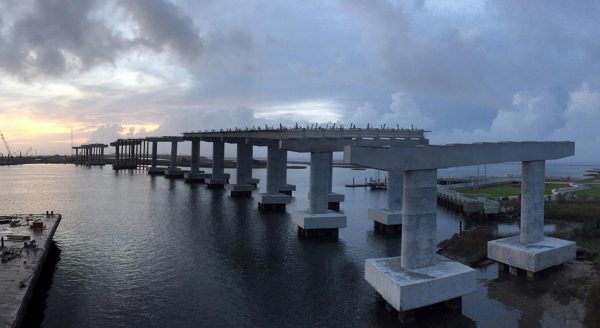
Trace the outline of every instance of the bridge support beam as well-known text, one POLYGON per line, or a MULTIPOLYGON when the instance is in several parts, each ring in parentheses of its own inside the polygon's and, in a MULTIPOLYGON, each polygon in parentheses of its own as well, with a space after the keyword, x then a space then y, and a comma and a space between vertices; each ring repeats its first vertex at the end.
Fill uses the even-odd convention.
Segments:
POLYGON ((285 211, 285 206, 290 203, 291 197, 288 195, 280 193, 281 187, 285 180, 285 173, 287 158, 287 150, 278 148, 277 146, 269 146, 267 150, 267 193, 261 194, 258 203, 259 210, 266 210, 285 211))
POLYGON ((253 146, 250 144, 239 143, 236 145, 237 149, 236 178, 236 184, 227 185, 227 189, 230 190, 230 195, 233 197, 251 197, 252 190, 256 189, 256 184, 258 183, 258 179, 252 179, 253 146))
POLYGON ((328 197, 330 188, 331 172, 330 168, 331 164, 331 152, 311 152, 310 175, 309 210, 292 213, 292 219, 299 227, 298 232, 301 237, 306 237, 315 235, 319 236, 325 234, 337 238, 339 229, 346 227, 346 216, 328 209, 328 197))
POLYGON ((368 209, 368 215, 369 219, 373 220, 375 232, 388 233, 401 233, 402 217, 403 187, 403 178, 404 172, 401 170, 388 170, 387 187, 387 208, 383 209, 368 209))
POLYGON ((402 217, 403 217, 402 234, 401 257, 374 259, 367 259, 365 266, 365 278, 376 290, 388 304, 402 313, 422 307, 458 298, 476 290, 476 271, 469 267, 436 254, 436 224, 437 208, 436 204, 437 188, 437 170, 433 169, 404 171, 404 187, 402 217))
POLYGON ((520 269, 526 271, 529 277, 535 277, 535 273, 548 268, 560 265, 575 258, 576 252, 576 246, 575 242, 544 236, 544 195, 545 161, 527 161, 522 163, 521 218, 521 224, 520 235, 501 239, 488 242, 488 257, 500 263, 510 266, 516 272, 520 269))
POLYGON ((184 173, 184 178, 186 182, 195 182, 202 183, 205 181, 206 175, 203 171, 199 170, 200 152, 200 139, 192 139, 191 144, 191 161, 190 172, 184 173))
POLYGON ((171 151, 170 166, 164 171, 165 177, 170 178, 183 178, 184 174, 183 170, 179 169, 177 166, 177 155, 178 141, 173 140, 175 141, 171 141, 171 151))

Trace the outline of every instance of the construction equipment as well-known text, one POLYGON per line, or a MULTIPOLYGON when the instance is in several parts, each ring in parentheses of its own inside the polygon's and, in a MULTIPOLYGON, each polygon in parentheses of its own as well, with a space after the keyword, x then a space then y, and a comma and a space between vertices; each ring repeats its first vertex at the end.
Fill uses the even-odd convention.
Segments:
POLYGON ((8 158, 9 157, 13 156, 13 153, 12 153, 8 144, 1 130, 0 131, 0 136, 4 144, 8 154, 8 158))
POLYGON ((29 156, 33 149, 32 148, 31 146, 26 152, 25 155, 25 157, 29 156))

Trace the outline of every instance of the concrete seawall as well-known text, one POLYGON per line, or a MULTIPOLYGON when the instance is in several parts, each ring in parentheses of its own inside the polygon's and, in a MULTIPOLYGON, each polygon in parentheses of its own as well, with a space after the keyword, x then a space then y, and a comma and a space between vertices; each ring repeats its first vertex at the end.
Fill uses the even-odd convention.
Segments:
POLYGON ((1 248, 2 260, 0 264, 0 327, 20 327, 32 297, 33 291, 44 266, 52 241, 55 232, 61 220, 61 214, 27 214, 25 215, 15 215, 8 217, 1 217, 0 235, 4 240, 4 247, 1 248), (30 226, 40 223, 44 225, 42 229, 35 229, 30 226))

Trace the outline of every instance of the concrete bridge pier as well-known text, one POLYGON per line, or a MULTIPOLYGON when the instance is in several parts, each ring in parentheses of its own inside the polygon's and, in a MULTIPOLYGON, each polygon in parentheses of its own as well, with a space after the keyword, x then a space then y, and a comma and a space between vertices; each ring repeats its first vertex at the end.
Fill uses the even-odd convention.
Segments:
POLYGON ((346 228, 346 216, 328 209, 328 201, 330 177, 330 156, 331 152, 311 152, 310 175, 309 210, 292 213, 292 219, 298 226, 298 232, 300 237, 306 237, 326 235, 337 237, 340 228, 346 228))
POLYGON ((329 172, 328 177, 328 209, 334 211, 340 211, 340 203, 344 201, 345 197, 344 194, 334 193, 332 190, 333 182, 332 184, 333 176, 333 152, 329 152, 327 162, 328 160, 328 168, 329 172))
POLYGON ((74 164, 77 165, 78 163, 79 152, 79 148, 77 147, 73 147, 71 148, 75 150, 75 155, 72 159, 74 164))
POLYGON ((211 177, 205 180, 208 188, 213 189, 218 189, 223 188, 227 181, 224 172, 224 142, 220 141, 214 141, 213 143, 212 170, 211 177))
POLYGON ((252 176, 253 154, 253 147, 251 144, 237 143, 237 152, 236 175, 236 184, 227 185, 227 189, 230 190, 230 195, 233 197, 251 197, 252 190, 256 189, 256 184, 258 183, 258 179, 253 179, 252 176))
POLYGON ((488 242, 488 257, 500 263, 502 268, 508 266, 511 272, 516 275, 520 272, 526 272, 528 279, 534 279, 538 272, 548 268, 560 265, 576 257, 576 246, 575 242, 544 236, 544 197, 545 161, 539 160, 522 162, 521 221, 520 235, 496 240, 488 242))
POLYGON ((410 147, 376 147, 346 146, 345 153, 345 163, 386 170, 404 170, 402 220, 401 257, 365 260, 365 278, 390 306, 401 312, 403 318, 411 310, 441 302, 456 299, 476 290, 476 277, 475 270, 435 254, 436 217, 437 169, 488 163, 523 162, 522 203, 522 226, 521 235, 488 242, 488 257, 511 267, 512 271, 527 270, 530 276, 541 269, 560 264, 575 257, 575 243, 543 236, 544 168, 545 160, 563 158, 574 154, 574 142, 501 142, 494 143, 458 144, 410 147))
POLYGON ((152 143, 151 153, 150 166, 148 169, 148 174, 153 175, 159 175, 164 174, 165 170, 164 168, 158 168, 157 165, 157 161, 158 141, 154 140, 150 142, 152 143))
POLYGON ((387 208, 383 209, 374 209, 370 208, 368 211, 368 218, 374 221, 374 228, 375 232, 386 233, 401 233, 402 229, 402 214, 403 190, 403 178, 404 172, 401 170, 390 170, 388 173, 387 200, 387 208))
POLYGON ((119 164, 121 155, 120 151, 120 147, 119 147, 118 143, 116 143, 114 144, 115 148, 115 158, 113 164, 113 169, 117 169, 115 168, 119 166, 119 164))
POLYGON ((280 193, 282 184, 285 180, 285 171, 287 159, 287 150, 281 149, 277 146, 269 146, 267 152, 267 193, 261 194, 258 203, 258 209, 262 211, 267 211, 271 210, 278 211, 285 211, 285 206, 290 203, 291 197, 288 195, 280 193))
POLYGON ((404 320, 412 314, 412 310, 422 307, 459 298, 476 290, 476 271, 469 267, 436 254, 437 178, 437 169, 410 170, 404 173, 403 215, 401 257, 374 259, 367 259, 365 266, 365 278, 376 290, 387 303, 399 312, 399 319, 404 320))
POLYGON ((192 144, 191 145, 191 159, 190 172, 184 173, 184 178, 186 182, 192 182, 203 183, 206 177, 205 171, 199 170, 200 152, 200 144, 201 140, 198 138, 191 140, 192 144))
POLYGON ((183 170, 179 169, 177 166, 177 156, 178 140, 175 140, 171 141, 171 152, 170 165, 164 172, 165 177, 170 178, 183 178, 184 174, 183 170))
POLYGON ((135 143, 130 140, 128 142, 128 148, 129 152, 128 163, 129 168, 133 169, 137 168, 136 164, 137 160, 137 158, 135 150, 135 143))
POLYGON ((287 150, 284 150, 281 155, 281 159, 278 165, 280 171, 279 176, 279 192, 288 196, 292 196, 293 191, 296 191, 296 186, 291 184, 287 184, 287 150))

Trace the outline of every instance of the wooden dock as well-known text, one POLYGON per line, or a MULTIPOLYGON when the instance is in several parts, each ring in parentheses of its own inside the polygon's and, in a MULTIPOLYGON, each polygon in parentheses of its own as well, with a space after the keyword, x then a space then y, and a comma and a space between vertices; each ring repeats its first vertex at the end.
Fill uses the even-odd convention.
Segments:
POLYGON ((61 219, 61 214, 31 214, 4 216, 0 217, 0 239, 3 239, 3 245, 0 245, 0 251, 2 258, 0 265, 0 327, 20 327, 26 313, 28 305, 31 300, 34 288, 44 265, 54 235, 61 219))
POLYGON ((499 203, 496 201, 488 199, 484 197, 479 197, 475 198, 467 196, 457 191, 449 189, 444 186, 438 186, 438 191, 437 196, 439 204, 451 209, 458 211, 468 216, 475 215, 494 216, 498 214, 499 208, 499 203))

